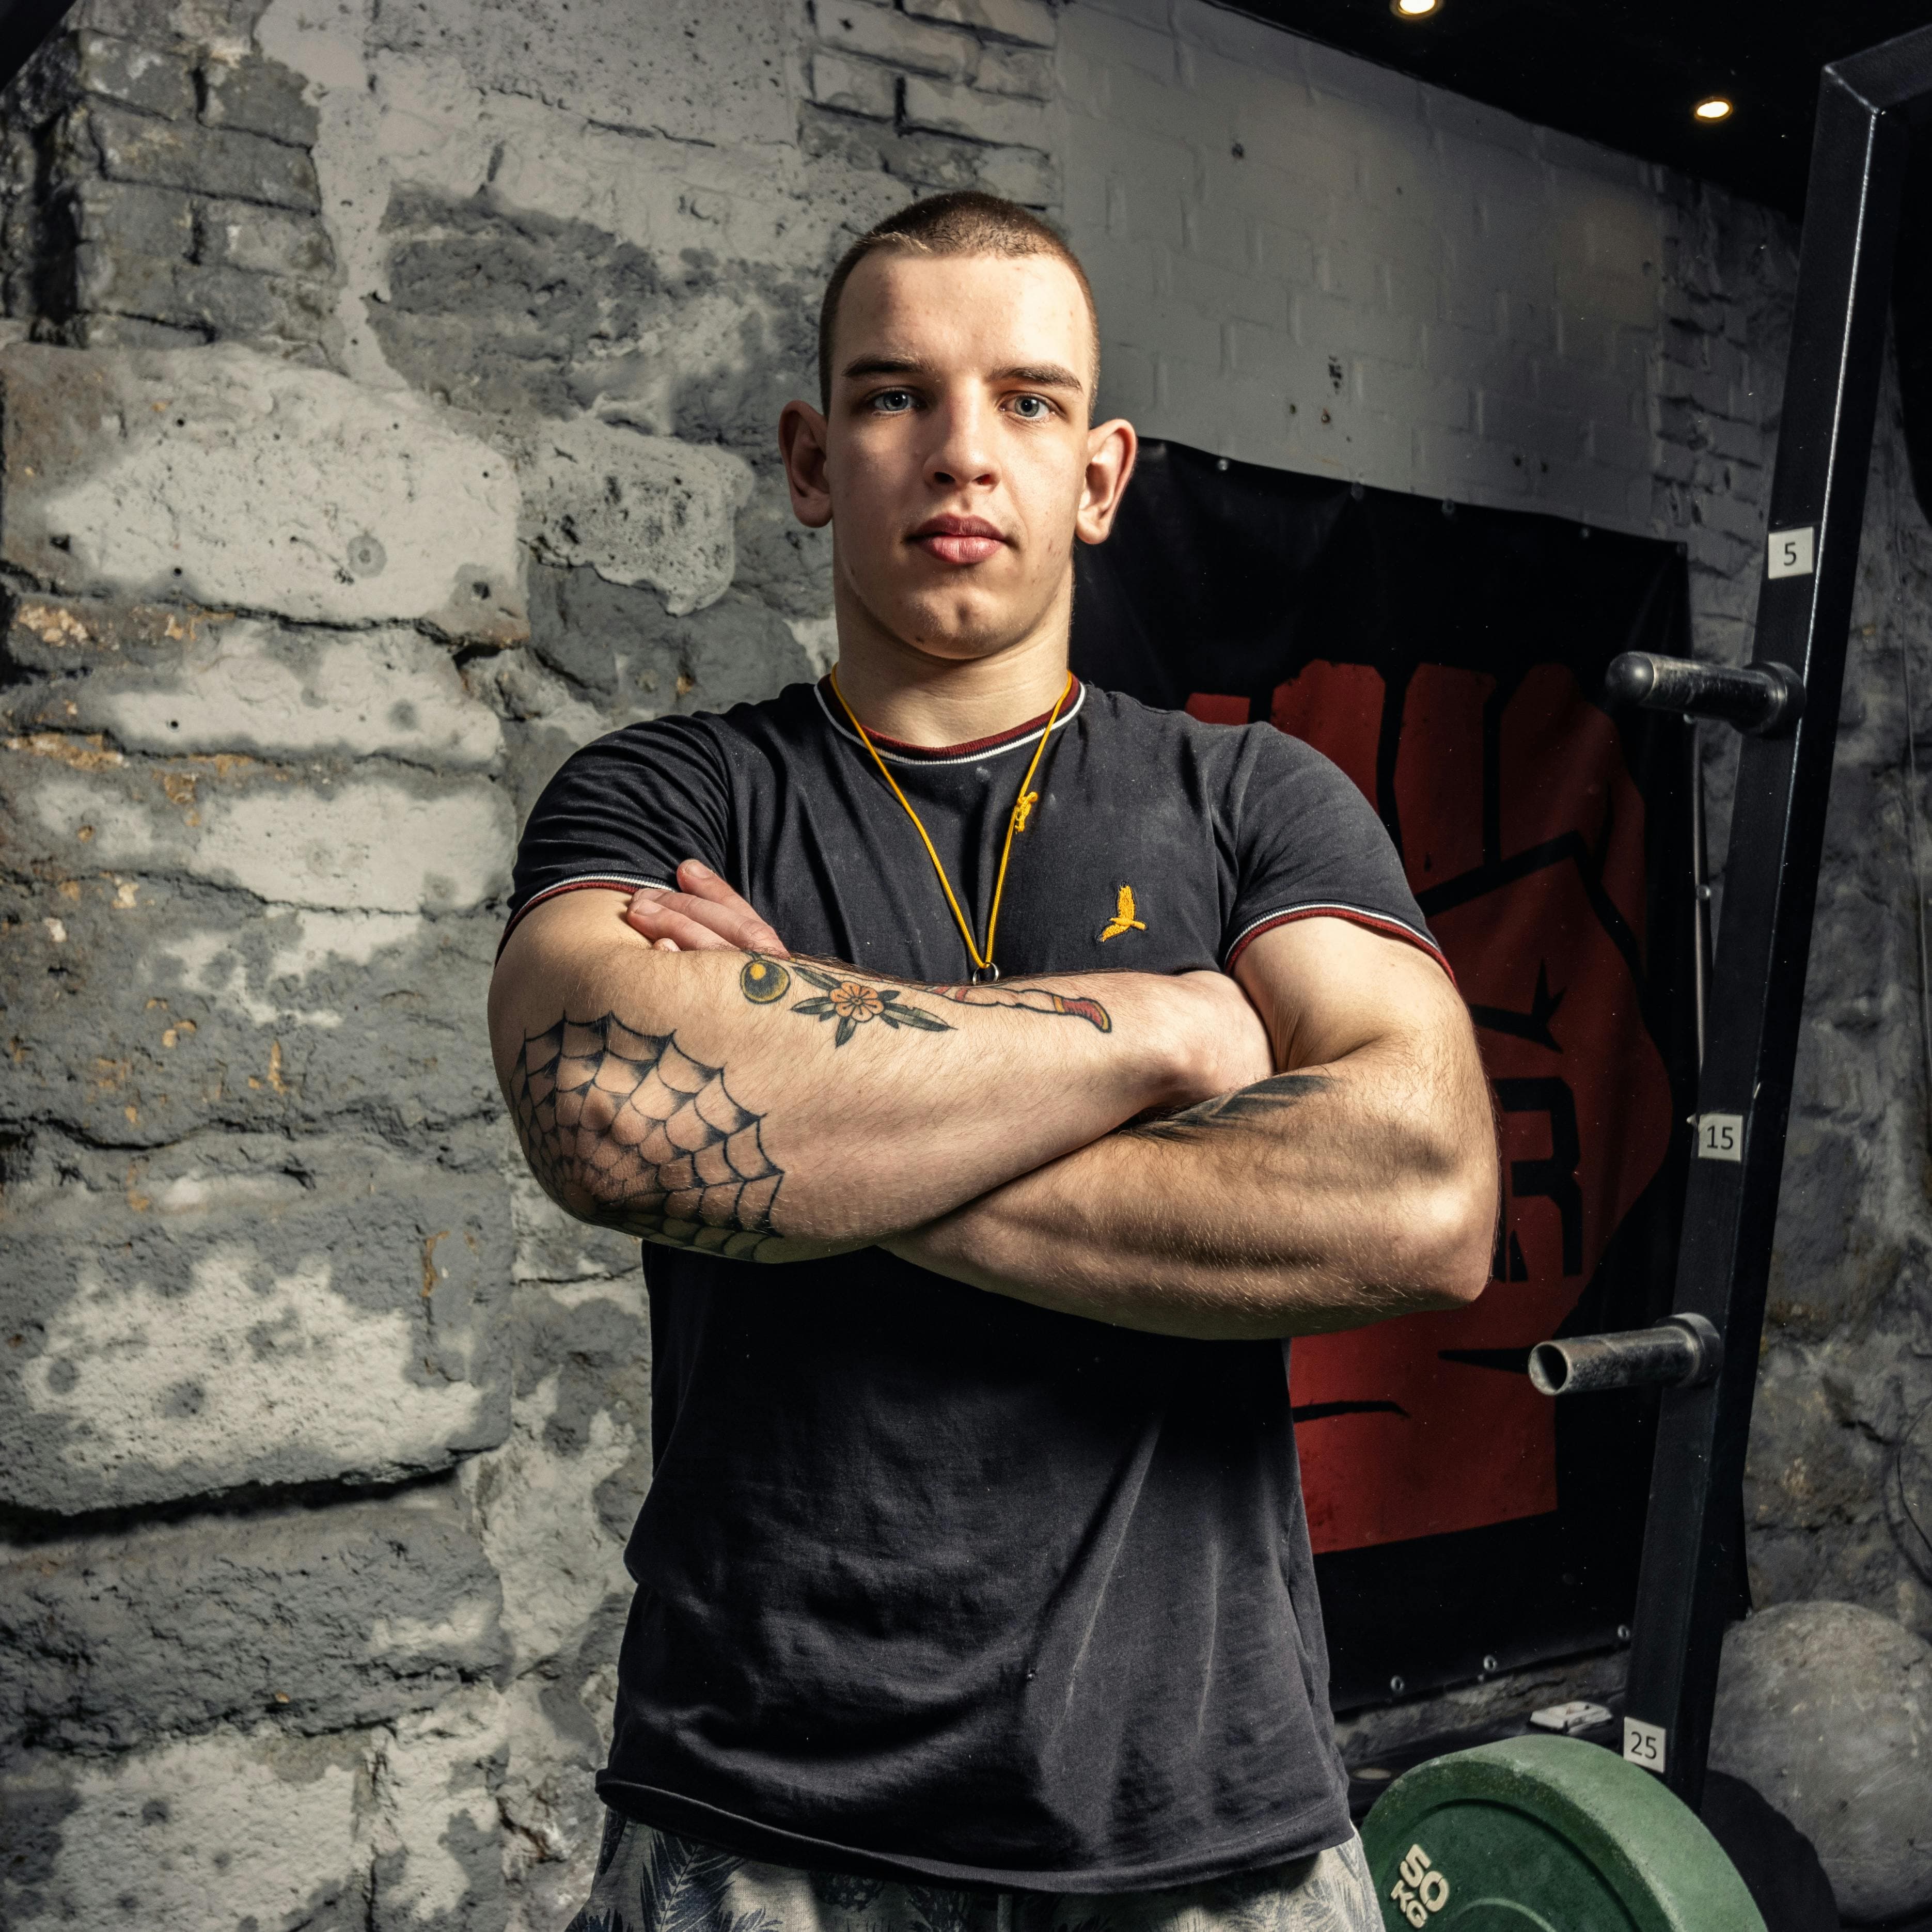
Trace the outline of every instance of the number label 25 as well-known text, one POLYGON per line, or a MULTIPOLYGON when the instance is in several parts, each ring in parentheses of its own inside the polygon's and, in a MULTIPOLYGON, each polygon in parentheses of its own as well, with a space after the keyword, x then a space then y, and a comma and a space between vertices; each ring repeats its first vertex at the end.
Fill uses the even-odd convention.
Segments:
POLYGON ((1625 1760, 1661 1776, 1666 1771, 1667 1734, 1665 1727, 1626 1715, 1623 1721, 1623 1756, 1625 1760))

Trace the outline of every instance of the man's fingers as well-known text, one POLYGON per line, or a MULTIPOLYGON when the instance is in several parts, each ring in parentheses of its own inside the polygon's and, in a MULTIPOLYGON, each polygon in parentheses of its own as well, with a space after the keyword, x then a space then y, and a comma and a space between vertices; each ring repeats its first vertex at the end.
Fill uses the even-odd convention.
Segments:
POLYGON ((746 917, 734 908, 722 908, 711 902, 683 893, 644 888, 632 897, 626 916, 647 914, 655 910, 673 913, 716 935, 718 944, 735 950, 772 952, 782 952, 776 936, 763 922, 746 917))
POLYGON ((672 900, 675 896, 658 895, 655 903, 646 902, 641 895, 626 909, 626 921, 644 937, 659 946, 667 940, 675 943, 667 950, 687 951, 746 950, 677 908, 672 900))
POLYGON ((678 869, 681 890, 646 887, 633 895, 632 906, 649 904, 667 905, 716 934, 732 947, 789 957, 788 951, 777 933, 740 895, 698 861, 686 861, 678 869))
POLYGON ((748 949, 785 955, 787 951, 776 932, 733 887, 700 862, 692 859, 680 864, 677 875, 679 885, 687 893, 713 906, 730 922, 718 929, 742 933, 741 942, 748 949))

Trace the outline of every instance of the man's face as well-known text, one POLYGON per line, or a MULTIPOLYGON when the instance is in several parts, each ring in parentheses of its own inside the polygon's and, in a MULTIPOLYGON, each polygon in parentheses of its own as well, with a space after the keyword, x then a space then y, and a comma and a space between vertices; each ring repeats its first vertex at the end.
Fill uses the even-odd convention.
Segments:
POLYGON ((1083 290, 1070 268, 1053 257, 930 256, 882 248, 862 261, 844 286, 836 322, 829 414, 790 405, 782 429, 796 510, 808 524, 832 521, 842 620, 855 617, 923 654, 955 661, 992 656, 1063 617, 1070 595, 1072 543, 1104 538, 1132 459, 1132 431, 1124 423, 1088 428, 1094 376, 1091 325, 1083 290))

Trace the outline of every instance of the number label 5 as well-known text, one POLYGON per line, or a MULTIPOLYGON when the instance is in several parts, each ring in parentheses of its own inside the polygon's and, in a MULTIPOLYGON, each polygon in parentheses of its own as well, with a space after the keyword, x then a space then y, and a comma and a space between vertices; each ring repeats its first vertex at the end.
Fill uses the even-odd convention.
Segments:
POLYGON ((1768 576, 1772 579, 1811 574, 1814 567, 1814 555, 1815 525, 1769 532, 1768 542, 1768 576))

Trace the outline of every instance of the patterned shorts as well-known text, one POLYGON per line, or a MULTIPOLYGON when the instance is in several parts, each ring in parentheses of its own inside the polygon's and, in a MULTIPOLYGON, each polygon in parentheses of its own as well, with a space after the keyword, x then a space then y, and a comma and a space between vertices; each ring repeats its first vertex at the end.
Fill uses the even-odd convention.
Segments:
POLYGON ((608 1813, 592 1895, 567 1932, 1383 1932, 1359 1838, 1310 1858, 1226 1879, 1167 1890, 1108 1896, 989 1892, 802 1870, 756 1862, 608 1813))

